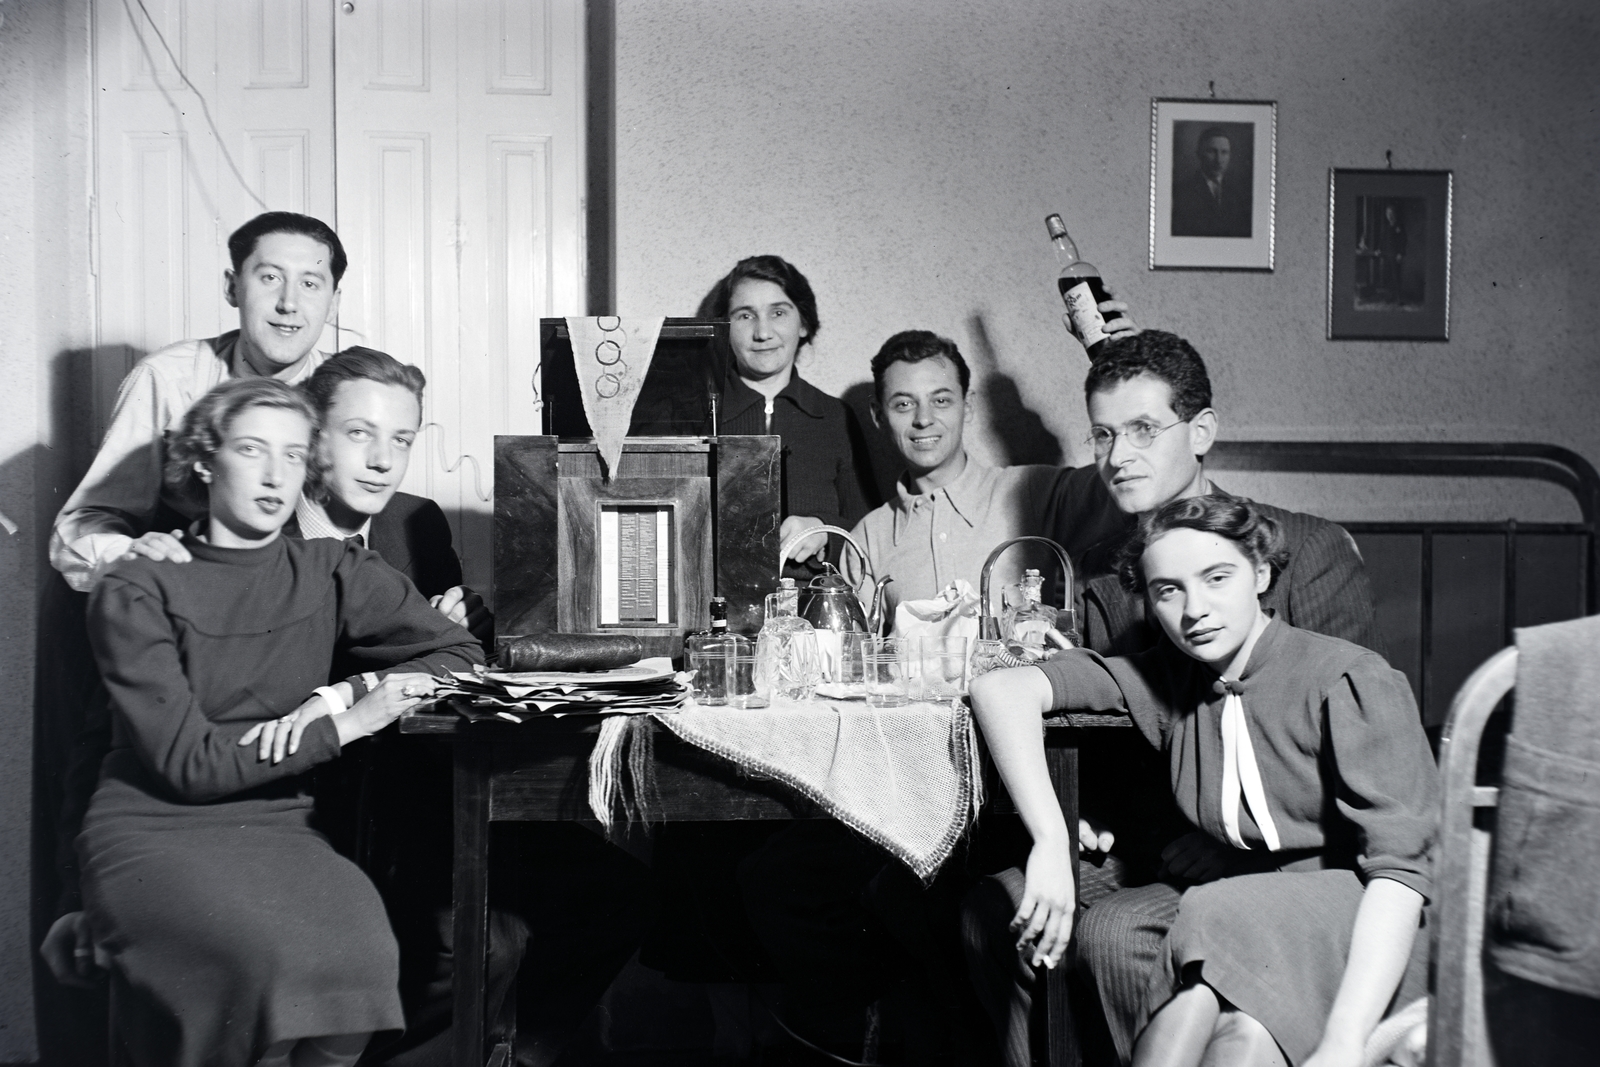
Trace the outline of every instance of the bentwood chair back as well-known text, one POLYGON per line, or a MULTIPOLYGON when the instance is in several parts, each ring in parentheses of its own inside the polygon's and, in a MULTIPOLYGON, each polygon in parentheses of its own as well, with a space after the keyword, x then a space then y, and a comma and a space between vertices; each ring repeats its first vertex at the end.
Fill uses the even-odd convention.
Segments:
POLYGON ((1429 1010, 1428 1061, 1430 1067, 1492 1067, 1495 1063, 1486 1025, 1483 948, 1489 865, 1499 788, 1477 784, 1477 770, 1484 727, 1515 684, 1517 649, 1509 646, 1490 658, 1471 674, 1456 694, 1441 738, 1440 759, 1442 809, 1435 875, 1435 904, 1432 946, 1434 988, 1429 1010))

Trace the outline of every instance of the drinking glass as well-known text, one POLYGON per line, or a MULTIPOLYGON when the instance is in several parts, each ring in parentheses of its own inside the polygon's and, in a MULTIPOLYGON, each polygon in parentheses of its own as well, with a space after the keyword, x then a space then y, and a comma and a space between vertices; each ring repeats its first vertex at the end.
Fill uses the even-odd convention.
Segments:
MULTIPOLYGON (((840 652, 837 681, 842 685, 856 687, 861 686, 865 679, 865 655, 873 638, 867 633, 856 631, 848 631, 840 635, 840 652)), ((859 694, 859 688, 853 691, 859 694)))
POLYGON ((725 652, 726 674, 726 702, 728 706, 748 709, 769 707, 771 702, 771 684, 764 671, 758 670, 757 642, 743 635, 730 635, 726 640, 725 652))
POLYGON ((942 702, 955 699, 967 693, 968 638, 964 636, 924 636, 916 639, 918 698, 930 702, 942 702))
POLYGON ((691 635, 686 641, 686 665, 692 676, 692 691, 695 702, 702 706, 718 706, 727 704, 727 690, 729 635, 725 633, 691 635))
POLYGON ((784 647, 779 661, 774 687, 779 694, 791 700, 801 701, 810 700, 822 678, 822 659, 815 630, 806 630, 788 634, 783 639, 784 647))
POLYGON ((900 707, 910 702, 907 687, 907 646, 902 639, 895 638, 870 639, 864 650, 863 657, 867 704, 874 707, 900 707))

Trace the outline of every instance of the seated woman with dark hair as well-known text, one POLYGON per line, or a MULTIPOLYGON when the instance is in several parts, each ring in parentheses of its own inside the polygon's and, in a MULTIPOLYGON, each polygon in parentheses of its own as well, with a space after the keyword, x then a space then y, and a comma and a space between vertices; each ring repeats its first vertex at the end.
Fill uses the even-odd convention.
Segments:
POLYGON ((204 501, 207 516, 183 542, 193 558, 183 566, 137 558, 119 563, 96 588, 89 607, 90 637, 114 707, 114 739, 79 839, 85 903, 97 953, 112 971, 117 1028, 140 1065, 346 1064, 356 1061, 372 1033, 401 1028, 396 946, 381 902, 367 878, 313 829, 304 771, 338 756, 343 745, 379 730, 432 691, 432 676, 483 662, 472 635, 430 608, 410 583, 369 550, 337 540, 300 541, 279 536, 312 466, 316 415, 302 395, 270 378, 224 382, 195 404, 169 450, 167 483, 204 501), (361 674, 327 687, 336 653, 361 674))
MULTIPOLYGON (((1124 555, 1123 580, 1143 595, 1164 636, 1148 653, 1107 659, 1086 650, 1069 650, 1039 665, 995 672, 973 681, 970 694, 982 733, 1033 841, 1023 884, 1009 939, 977 901, 968 901, 968 948, 976 970, 990 974, 1017 973, 1017 951, 1035 966, 1059 964, 1072 935, 1075 889, 1068 834, 1046 767, 1039 717, 1054 710, 1128 713, 1146 740, 1166 754, 1176 804, 1196 830, 1167 848, 1164 881, 1109 896, 1095 911, 1139 894, 1160 898, 1171 921, 1161 964, 1149 977, 1131 1056, 1135 1066, 1221 1064, 1357 1065, 1371 1030, 1387 1012, 1423 994, 1427 945, 1416 934, 1430 882, 1429 854, 1436 824, 1436 772, 1407 681, 1377 654, 1347 642, 1294 628, 1264 613, 1259 602, 1285 563, 1275 523, 1249 502, 1206 496, 1173 501, 1143 518, 1124 555)), ((1078 948, 1090 965, 1118 946, 1097 943, 1086 928, 1078 948)), ((991 989, 990 1012, 1003 1024, 1007 1007, 991 989)))

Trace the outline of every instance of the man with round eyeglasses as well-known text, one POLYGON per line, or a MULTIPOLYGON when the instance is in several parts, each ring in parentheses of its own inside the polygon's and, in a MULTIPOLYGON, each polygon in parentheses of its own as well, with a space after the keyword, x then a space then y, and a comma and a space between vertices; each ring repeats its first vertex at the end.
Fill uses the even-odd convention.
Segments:
MULTIPOLYGON (((1169 332, 1148 331, 1109 343, 1101 359, 1091 366, 1085 385, 1096 470, 1129 526, 1085 552, 1078 575, 1086 645, 1105 656, 1137 652, 1152 646, 1158 634, 1144 617, 1143 599, 1123 589, 1115 573, 1115 560, 1134 518, 1179 498, 1222 492, 1205 472, 1204 458, 1217 438, 1218 423, 1205 364, 1189 343, 1169 332)), ((1263 603, 1290 624, 1373 647, 1377 641, 1371 592, 1359 555, 1347 531, 1326 520, 1263 505, 1283 528, 1292 558, 1286 572, 1263 603)))

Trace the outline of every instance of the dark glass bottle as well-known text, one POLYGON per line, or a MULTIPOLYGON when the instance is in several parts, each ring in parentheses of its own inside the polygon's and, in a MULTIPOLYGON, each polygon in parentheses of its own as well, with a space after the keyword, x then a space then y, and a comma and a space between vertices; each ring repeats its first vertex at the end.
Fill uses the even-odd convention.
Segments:
POLYGON ((1058 289, 1065 305, 1071 330, 1086 350, 1091 362, 1097 359, 1107 338, 1104 318, 1097 305, 1109 298, 1103 284, 1099 268, 1081 259, 1060 215, 1052 214, 1046 218, 1047 228, 1061 265, 1058 281, 1058 289))

